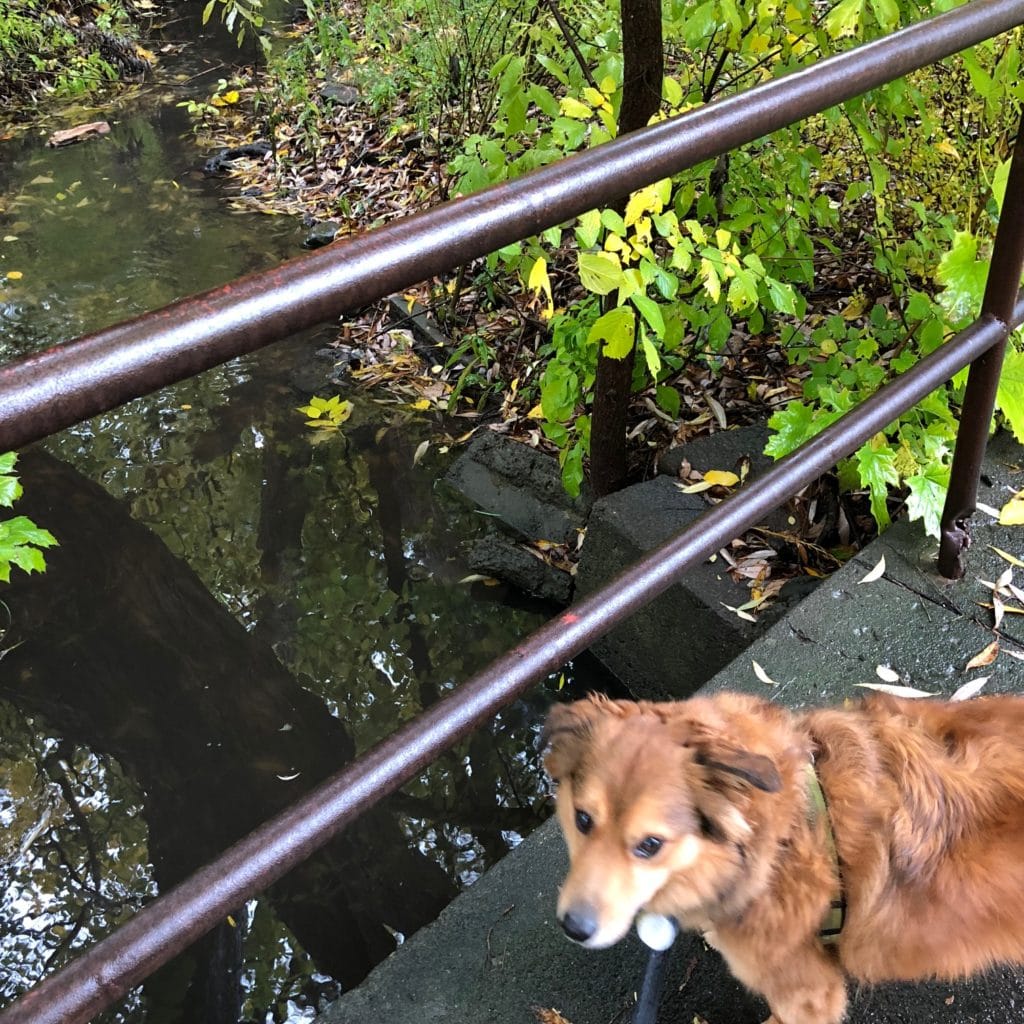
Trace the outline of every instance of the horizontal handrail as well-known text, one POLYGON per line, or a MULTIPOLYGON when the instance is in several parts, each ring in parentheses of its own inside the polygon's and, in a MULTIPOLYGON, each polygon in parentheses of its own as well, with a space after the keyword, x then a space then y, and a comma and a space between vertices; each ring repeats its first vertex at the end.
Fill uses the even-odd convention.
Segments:
MULTIPOLYGON (((134 917, 0 1014, 0 1024, 83 1024, 189 945, 253 895, 269 886, 352 822, 358 815, 420 772, 440 754, 663 591, 687 569, 701 562, 777 507, 1005 337, 1007 324, 989 315, 976 322, 848 413, 600 588, 535 631, 528 638, 316 788, 279 816, 265 823, 191 877, 140 910, 134 917)), ((1020 292, 1010 327, 1024 325, 1024 294, 1020 292)))
POLYGON ((58 345, 0 366, 0 452, 14 449, 142 395, 391 294, 615 200, 650 183, 717 156, 1023 23, 1024 0, 974 0, 966 5, 775 79, 479 192, 333 244, 318 251, 62 345, 58 345))
MULTIPOLYGON (((463 199, 341 242, 314 254, 0 368, 0 450, 13 448, 342 312, 360 306, 729 150, 1024 22, 1024 0, 975 0, 970 4, 828 60, 463 199)), ((224 918, 234 908, 281 877, 373 804, 411 778, 444 751, 542 678, 664 591, 678 576, 742 533, 962 369, 1005 342, 1007 330, 1024 324, 1024 294, 1017 288, 1019 260, 1002 268, 1007 305, 985 309, 975 323, 657 549, 532 634, 529 638, 185 881, 139 911, 131 920, 0 1013, 0 1024, 83 1024, 224 918)))

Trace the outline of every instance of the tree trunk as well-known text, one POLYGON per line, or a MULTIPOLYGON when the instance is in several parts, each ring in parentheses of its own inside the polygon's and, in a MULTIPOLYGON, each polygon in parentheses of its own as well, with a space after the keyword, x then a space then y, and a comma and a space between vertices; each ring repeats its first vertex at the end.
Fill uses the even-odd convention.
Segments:
MULTIPOLYGON (((623 92, 618 125, 619 136, 644 127, 659 107, 664 67, 661 9, 660 0, 622 0, 621 17, 623 48, 623 92)), ((615 359, 599 354, 597 367, 591 429, 591 483, 595 496, 599 497, 621 488, 627 480, 626 428, 635 356, 635 345, 623 359, 615 359)), ((606 300, 606 309, 615 304, 610 295, 606 300)), ((619 206, 623 211, 627 197, 622 197, 619 206)))

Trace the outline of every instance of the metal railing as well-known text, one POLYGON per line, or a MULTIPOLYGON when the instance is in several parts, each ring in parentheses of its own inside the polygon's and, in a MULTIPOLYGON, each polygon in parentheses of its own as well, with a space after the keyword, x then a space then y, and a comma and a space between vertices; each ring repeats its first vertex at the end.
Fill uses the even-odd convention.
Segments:
MULTIPOLYGON (((755 139, 1023 23, 1024 0, 974 0, 969 4, 838 56, 471 196, 341 242, 298 260, 0 368, 0 450, 10 449, 439 273, 755 139)), ((1018 133, 988 285, 978 320, 839 420, 598 590, 569 609, 181 884, 153 901, 120 928, 0 1013, 0 1024, 83 1024, 325 843, 367 808, 393 791, 534 684, 661 593, 682 574, 750 527, 966 366, 972 364, 943 527, 941 561, 950 576, 959 571, 1003 353, 1010 331, 1024 322, 1024 133, 1018 133)))

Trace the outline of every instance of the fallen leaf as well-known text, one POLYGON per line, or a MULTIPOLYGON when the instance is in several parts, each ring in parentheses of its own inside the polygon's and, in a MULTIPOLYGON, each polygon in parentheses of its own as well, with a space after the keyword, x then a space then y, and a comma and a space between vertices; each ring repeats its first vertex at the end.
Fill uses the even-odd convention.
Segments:
POLYGON ((911 699, 916 699, 935 696, 935 693, 924 691, 909 687, 901 686, 871 683, 857 683, 856 686, 869 689, 887 694, 893 696, 911 699))
POLYGON ((729 605, 724 602, 719 602, 728 610, 743 620, 751 622, 757 622, 756 618, 747 612, 735 607, 729 605))
POLYGON ((999 521, 1000 525, 1008 525, 1013 526, 1020 525, 1024 525, 1024 492, 1018 492, 1000 509, 999 516, 999 521))
POLYGON ((76 126, 72 128, 53 132, 46 142, 49 147, 61 147, 77 142, 89 137, 107 134, 111 129, 109 124, 105 121, 99 121, 76 126))
POLYGON ((21 280, 23 277, 23 273, 19 271, 9 271, 6 275, 7 279, 12 280, 21 280))
POLYGON ((882 577, 886 568, 885 558, 883 554, 878 562, 862 579, 858 581, 858 585, 870 583, 875 581, 882 577))
POLYGON ((758 679, 765 684, 772 686, 778 686, 777 682, 770 677, 764 669, 757 661, 752 659, 753 670, 758 679))
POLYGON ((991 676, 983 676, 968 682, 959 687, 950 698, 950 702, 957 702, 964 701, 976 695, 984 686, 988 681, 991 676))
POLYGON ((430 445, 430 440, 425 440, 419 444, 414 454, 412 465, 415 467, 425 454, 430 445))
POLYGON ((538 1024, 571 1024, 558 1010, 535 1007, 534 1012, 538 1024))
POLYGON ((994 593, 993 598, 994 623, 993 627, 996 631, 1000 628, 1005 610, 1005 605, 999 596, 994 593))
POLYGON ((880 665, 876 667, 876 675, 885 682, 890 683, 898 683, 901 677, 898 673, 890 667, 885 665, 880 665))
POLYGON ((289 775, 282 775, 278 774, 276 777, 282 781, 291 781, 297 778, 302 774, 301 771, 299 771, 289 775))
POLYGON ((704 474, 704 481, 712 486, 717 485, 731 487, 738 483, 740 478, 734 473, 727 471, 711 470, 704 474))
POLYGON ((686 494, 702 492, 707 490, 715 485, 707 480, 702 480, 693 484, 685 485, 678 483, 676 485, 681 492, 686 494))
POLYGON ((1024 561, 995 546, 989 545, 990 550, 994 551, 997 555, 1018 568, 1024 568, 1024 561))
POLYGON ((971 659, 965 667, 965 670, 969 670, 990 665, 995 661, 999 653, 1000 647, 998 641, 993 641, 971 659))

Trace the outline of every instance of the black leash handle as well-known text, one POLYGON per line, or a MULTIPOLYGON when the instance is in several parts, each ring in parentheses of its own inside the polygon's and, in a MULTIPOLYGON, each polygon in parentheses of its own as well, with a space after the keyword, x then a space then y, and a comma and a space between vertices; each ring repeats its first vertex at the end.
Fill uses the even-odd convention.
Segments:
POLYGON ((660 1003, 669 950, 652 950, 647 963, 641 988, 633 1018, 633 1024, 656 1024, 658 1008, 660 1003))
POLYGON ((665 970, 668 963, 668 956, 678 928, 674 920, 656 915, 648 915, 648 921, 638 920, 637 931, 643 941, 649 946, 651 950, 633 1017, 633 1024, 656 1024, 658 1010, 664 985, 665 970), (653 929, 647 927, 655 917, 660 918, 653 929))

